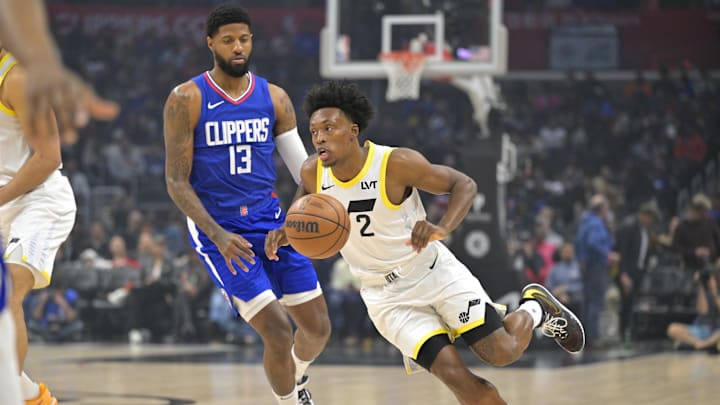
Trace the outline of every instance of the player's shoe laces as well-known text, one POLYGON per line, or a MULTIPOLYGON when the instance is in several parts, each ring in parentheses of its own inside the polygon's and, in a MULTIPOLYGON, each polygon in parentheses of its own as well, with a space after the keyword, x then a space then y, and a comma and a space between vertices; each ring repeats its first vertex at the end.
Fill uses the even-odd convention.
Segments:
POLYGON ((310 378, 306 375, 304 375, 301 380, 301 381, 297 383, 298 400, 298 404, 303 405, 314 405, 311 394, 307 388, 305 388, 310 378))
POLYGON ((39 395, 35 398, 30 400, 26 400, 25 403, 27 405, 58 405, 58 400, 54 397, 45 384, 39 383, 39 395))
POLYGON ((585 342, 585 336, 583 327, 577 316, 552 295, 546 288, 539 284, 533 283, 524 287, 522 291, 522 301, 532 299, 538 302, 546 315, 541 325, 541 332, 547 337, 555 339, 556 343, 569 353, 575 353, 579 352, 584 348, 585 342))

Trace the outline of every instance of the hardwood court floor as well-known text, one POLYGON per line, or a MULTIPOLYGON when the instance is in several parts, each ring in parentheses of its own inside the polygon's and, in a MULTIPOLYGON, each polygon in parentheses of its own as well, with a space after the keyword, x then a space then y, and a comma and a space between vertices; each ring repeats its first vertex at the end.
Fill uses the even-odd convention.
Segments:
MULTIPOLYGON (((258 349, 246 349, 223 345, 148 345, 142 346, 85 344, 53 345, 31 345, 26 370, 35 378, 47 384, 63 404, 121 405, 184 404, 274 404, 261 365, 251 359, 260 359, 258 349), (249 362, 237 361, 238 352, 248 350, 249 362)), ((543 366, 542 361, 535 361, 532 367, 495 368, 482 366, 474 368, 476 372, 494 383, 509 404, 606 404, 720 404, 720 357, 703 354, 666 352, 618 360, 613 360, 563 367, 543 366)), ((427 373, 407 376, 400 366, 345 365, 318 364, 311 367, 311 389, 317 405, 345 405, 456 404, 455 400, 447 389, 427 373)))

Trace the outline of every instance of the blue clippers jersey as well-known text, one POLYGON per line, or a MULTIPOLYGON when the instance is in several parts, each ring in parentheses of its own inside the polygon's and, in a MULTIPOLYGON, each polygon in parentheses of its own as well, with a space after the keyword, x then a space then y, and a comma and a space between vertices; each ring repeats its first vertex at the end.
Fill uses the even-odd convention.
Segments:
POLYGON ((266 79, 247 73, 250 83, 246 92, 237 99, 233 99, 214 83, 208 72, 192 78, 202 92, 202 108, 199 120, 194 130, 194 153, 193 166, 189 181, 209 214, 223 227, 232 232, 265 232, 278 227, 284 219, 274 189, 276 177, 273 155, 275 147, 273 136, 275 121, 274 109, 266 79))

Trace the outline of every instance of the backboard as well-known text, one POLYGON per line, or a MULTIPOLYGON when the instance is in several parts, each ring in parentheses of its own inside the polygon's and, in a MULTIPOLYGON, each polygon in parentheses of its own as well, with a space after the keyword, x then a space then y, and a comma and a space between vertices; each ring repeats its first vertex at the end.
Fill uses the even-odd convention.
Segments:
POLYGON ((321 34, 320 63, 321 75, 328 78, 370 79, 387 77, 387 73, 377 57, 382 53, 404 50, 424 52, 428 57, 422 75, 429 78, 504 74, 507 66, 507 32, 502 23, 502 0, 327 0, 326 15, 326 25, 321 34))

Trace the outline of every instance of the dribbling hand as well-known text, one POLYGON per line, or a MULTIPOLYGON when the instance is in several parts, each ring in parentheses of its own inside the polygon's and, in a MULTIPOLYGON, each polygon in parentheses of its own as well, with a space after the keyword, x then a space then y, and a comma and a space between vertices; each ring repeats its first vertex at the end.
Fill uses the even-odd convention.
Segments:
POLYGON ((278 261, 277 251, 280 246, 284 246, 289 244, 288 240, 285 233, 284 228, 281 227, 270 231, 267 236, 265 240, 265 253, 269 260, 278 261))
POLYGON ((224 231, 213 242, 215 243, 219 251, 225 259, 228 269, 234 275, 238 274, 232 263, 234 263, 245 272, 250 271, 241 258, 243 259, 251 264, 255 264, 255 254, 252 250, 252 244, 240 235, 224 231))
POLYGON ((433 224, 424 220, 415 223, 413 230, 411 234, 411 239, 405 244, 413 247, 413 250, 418 253, 427 246, 427 244, 433 241, 444 239, 448 234, 447 230, 439 226, 433 224))

